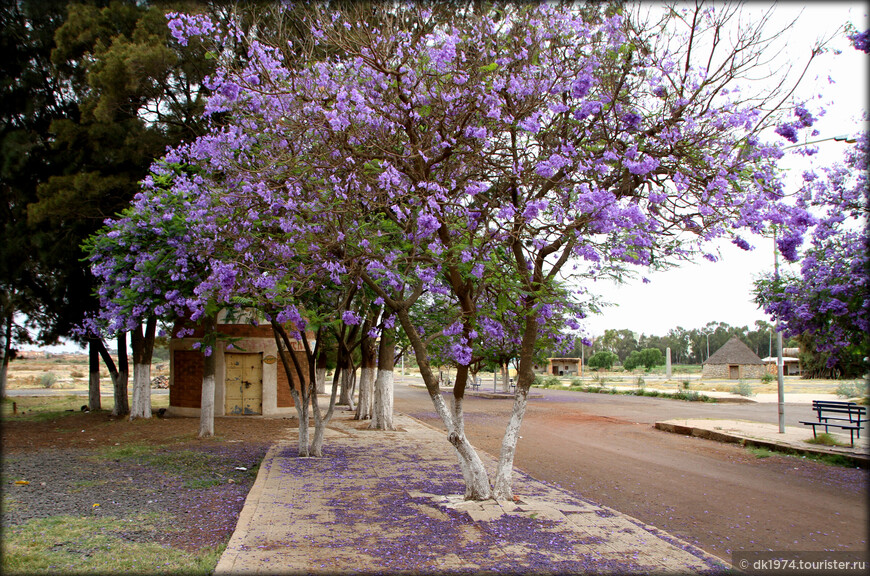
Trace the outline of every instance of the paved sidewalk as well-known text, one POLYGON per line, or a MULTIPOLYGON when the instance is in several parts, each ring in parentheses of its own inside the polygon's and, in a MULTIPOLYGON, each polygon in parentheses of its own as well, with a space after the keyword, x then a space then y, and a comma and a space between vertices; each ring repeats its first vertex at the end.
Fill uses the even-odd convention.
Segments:
MULTIPOLYGON (((465 502, 461 495, 464 490, 459 466, 444 433, 402 414, 395 415, 396 432, 369 431, 367 422, 352 421, 350 412, 337 412, 327 432, 323 459, 297 458, 294 428, 268 451, 246 501, 234 533, 215 570, 215 574, 259 573, 263 574, 302 573, 560 573, 723 573, 728 567, 719 560, 670 535, 637 520, 551 486, 516 471, 513 482, 516 502, 465 502)), ((481 453, 491 473, 495 460, 481 453)))
MULTIPOLYGON (((656 428, 666 431, 695 436, 723 442, 730 442, 801 453, 814 454, 840 455, 846 457, 858 466, 870 468, 870 431, 864 430, 865 434, 860 438, 855 439, 854 447, 849 447, 850 438, 848 433, 837 432, 835 428, 830 429, 831 436, 847 446, 827 446, 806 442, 813 437, 812 429, 807 426, 785 426, 784 433, 780 434, 778 425, 774 424, 737 420, 701 419, 674 419, 655 423, 656 428)), ((824 431, 817 428, 818 433, 824 431)))

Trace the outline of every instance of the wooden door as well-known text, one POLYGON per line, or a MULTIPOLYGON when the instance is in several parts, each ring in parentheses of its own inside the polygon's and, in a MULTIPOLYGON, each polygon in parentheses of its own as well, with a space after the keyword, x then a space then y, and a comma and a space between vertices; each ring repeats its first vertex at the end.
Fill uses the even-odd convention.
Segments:
POLYGON ((225 414, 247 415, 262 413, 262 354, 225 354, 225 414))
POLYGON ((739 366, 735 365, 730 365, 729 368, 729 378, 732 379, 739 379, 739 366))

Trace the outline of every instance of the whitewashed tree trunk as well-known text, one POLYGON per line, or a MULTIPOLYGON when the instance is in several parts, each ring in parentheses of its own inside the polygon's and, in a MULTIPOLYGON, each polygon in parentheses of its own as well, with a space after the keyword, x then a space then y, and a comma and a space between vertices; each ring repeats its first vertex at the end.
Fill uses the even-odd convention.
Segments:
POLYGON ((387 430, 394 430, 393 419, 393 399, 395 356, 395 339, 393 330, 385 329, 382 333, 378 353, 378 366, 374 389, 374 399, 370 429, 387 430))
POLYGON ((528 389, 518 385, 517 392, 514 398, 514 403, 510 419, 503 438, 493 489, 493 498, 497 500, 512 500, 513 496, 511 487, 513 466, 519 435, 520 426, 527 406, 528 389))
POLYGON ((363 366, 360 371, 359 388, 359 394, 356 412, 355 419, 360 420, 368 420, 372 418, 373 404, 373 394, 375 383, 375 376, 376 368, 369 366, 363 366))
POLYGON ((502 392, 510 392, 509 374, 508 364, 506 363, 501 365, 502 385, 502 392))
POLYGON ((315 372, 316 390, 319 394, 325 393, 326 377, 327 371, 327 367, 318 367, 315 372))
POLYGON ((151 399, 150 374, 151 367, 150 363, 146 364, 134 363, 133 370, 133 389, 130 415, 130 419, 151 417, 151 399))
POLYGON ((322 457, 323 453, 323 445, 326 427, 331 419, 333 415, 336 403, 338 384, 338 372, 334 375, 329 406, 325 415, 322 415, 317 401, 316 390, 311 395, 311 400, 315 421, 315 429, 310 451, 311 455, 315 457, 322 457))
POLYGON ((369 428, 381 430, 394 430, 393 419, 393 404, 394 374, 393 370, 383 370, 378 367, 377 376, 374 385, 374 393, 372 413, 369 428))
POLYGON ((458 400, 454 395, 454 405, 452 411, 448 409, 440 392, 438 378, 433 372, 427 354, 426 346, 411 319, 407 308, 398 308, 396 312, 404 331, 411 343, 420 372, 436 411, 447 428, 449 441, 456 453, 465 482, 465 498, 472 500, 484 500, 492 498, 492 490, 487 473, 482 461, 464 434, 464 429, 461 396, 458 400))
POLYGON ((486 470, 482 461, 464 434, 464 416, 462 408, 462 400, 454 397, 453 410, 449 410, 442 396, 439 394, 432 398, 435 407, 448 429, 448 439, 455 451, 465 483, 465 500, 486 500, 492 498, 492 490, 486 470))
POLYGON ((512 500, 513 496, 511 485, 514 459, 519 438, 519 431, 526 408, 528 393, 534 378, 534 348, 537 338, 537 315, 533 313, 526 316, 519 361, 517 368, 517 390, 510 419, 503 438, 500 456, 496 472, 493 493, 493 498, 497 500, 512 500))
POLYGON ((203 375, 201 395, 201 404, 199 437, 210 437, 214 435, 215 395, 216 363, 216 317, 206 316, 202 323, 205 334, 205 340, 211 343, 211 353, 207 355, 203 354, 203 375))
POLYGON ((203 375, 201 399, 201 413, 200 420, 199 437, 212 437, 214 433, 215 397, 215 382, 216 362, 215 353, 214 351, 209 355, 203 357, 203 375))
POLYGON ((151 388, 150 384, 151 362, 156 325, 156 318, 152 317, 147 320, 144 335, 141 324, 131 332, 131 343, 133 351, 133 390, 130 411, 130 420, 137 418, 150 418, 152 409, 151 404, 151 388))

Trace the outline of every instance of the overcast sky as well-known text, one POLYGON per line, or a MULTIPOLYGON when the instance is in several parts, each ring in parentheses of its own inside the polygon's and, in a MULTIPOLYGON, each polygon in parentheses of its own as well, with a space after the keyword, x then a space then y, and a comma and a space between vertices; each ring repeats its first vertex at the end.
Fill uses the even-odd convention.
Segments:
MULTIPOLYGON (((686 264, 679 269, 645 275, 652 282, 645 284, 640 280, 618 286, 600 282, 593 290, 618 306, 606 308, 603 314, 591 317, 585 322, 590 335, 600 335, 608 328, 629 329, 637 333, 661 335, 678 326, 688 329, 702 327, 711 321, 725 322, 733 326, 753 326, 756 320, 770 320, 752 301, 753 280, 774 268, 773 240, 755 236, 747 238, 756 248, 748 253, 726 241, 721 246, 721 261, 686 264)), ((841 50, 840 54, 823 54, 814 64, 799 92, 804 98, 822 93, 827 112, 815 125, 821 134, 812 140, 847 134, 856 135, 861 129, 859 121, 867 104, 867 72, 869 56, 852 48, 846 39, 838 39, 831 45, 841 50)), ((868 28, 867 3, 809 3, 788 2, 777 6, 775 15, 786 23, 803 11, 789 35, 788 48, 793 58, 805 58, 813 42, 820 36, 829 34, 848 21, 861 31, 868 28)), ((846 144, 834 141, 818 143, 820 161, 828 163, 840 160, 846 144)), ((798 175, 806 168, 806 157, 791 164, 798 175)), ((768 3, 748 3, 750 9, 760 9, 768 3)))

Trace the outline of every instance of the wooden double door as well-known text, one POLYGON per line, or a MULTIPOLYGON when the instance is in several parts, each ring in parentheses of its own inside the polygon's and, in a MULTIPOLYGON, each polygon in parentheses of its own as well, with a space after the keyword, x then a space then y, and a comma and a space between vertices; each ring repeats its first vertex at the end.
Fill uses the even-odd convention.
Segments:
POLYGON ((249 353, 243 354, 225 354, 225 415, 247 415, 262 414, 263 378, 263 358, 261 353, 253 354, 249 353))

